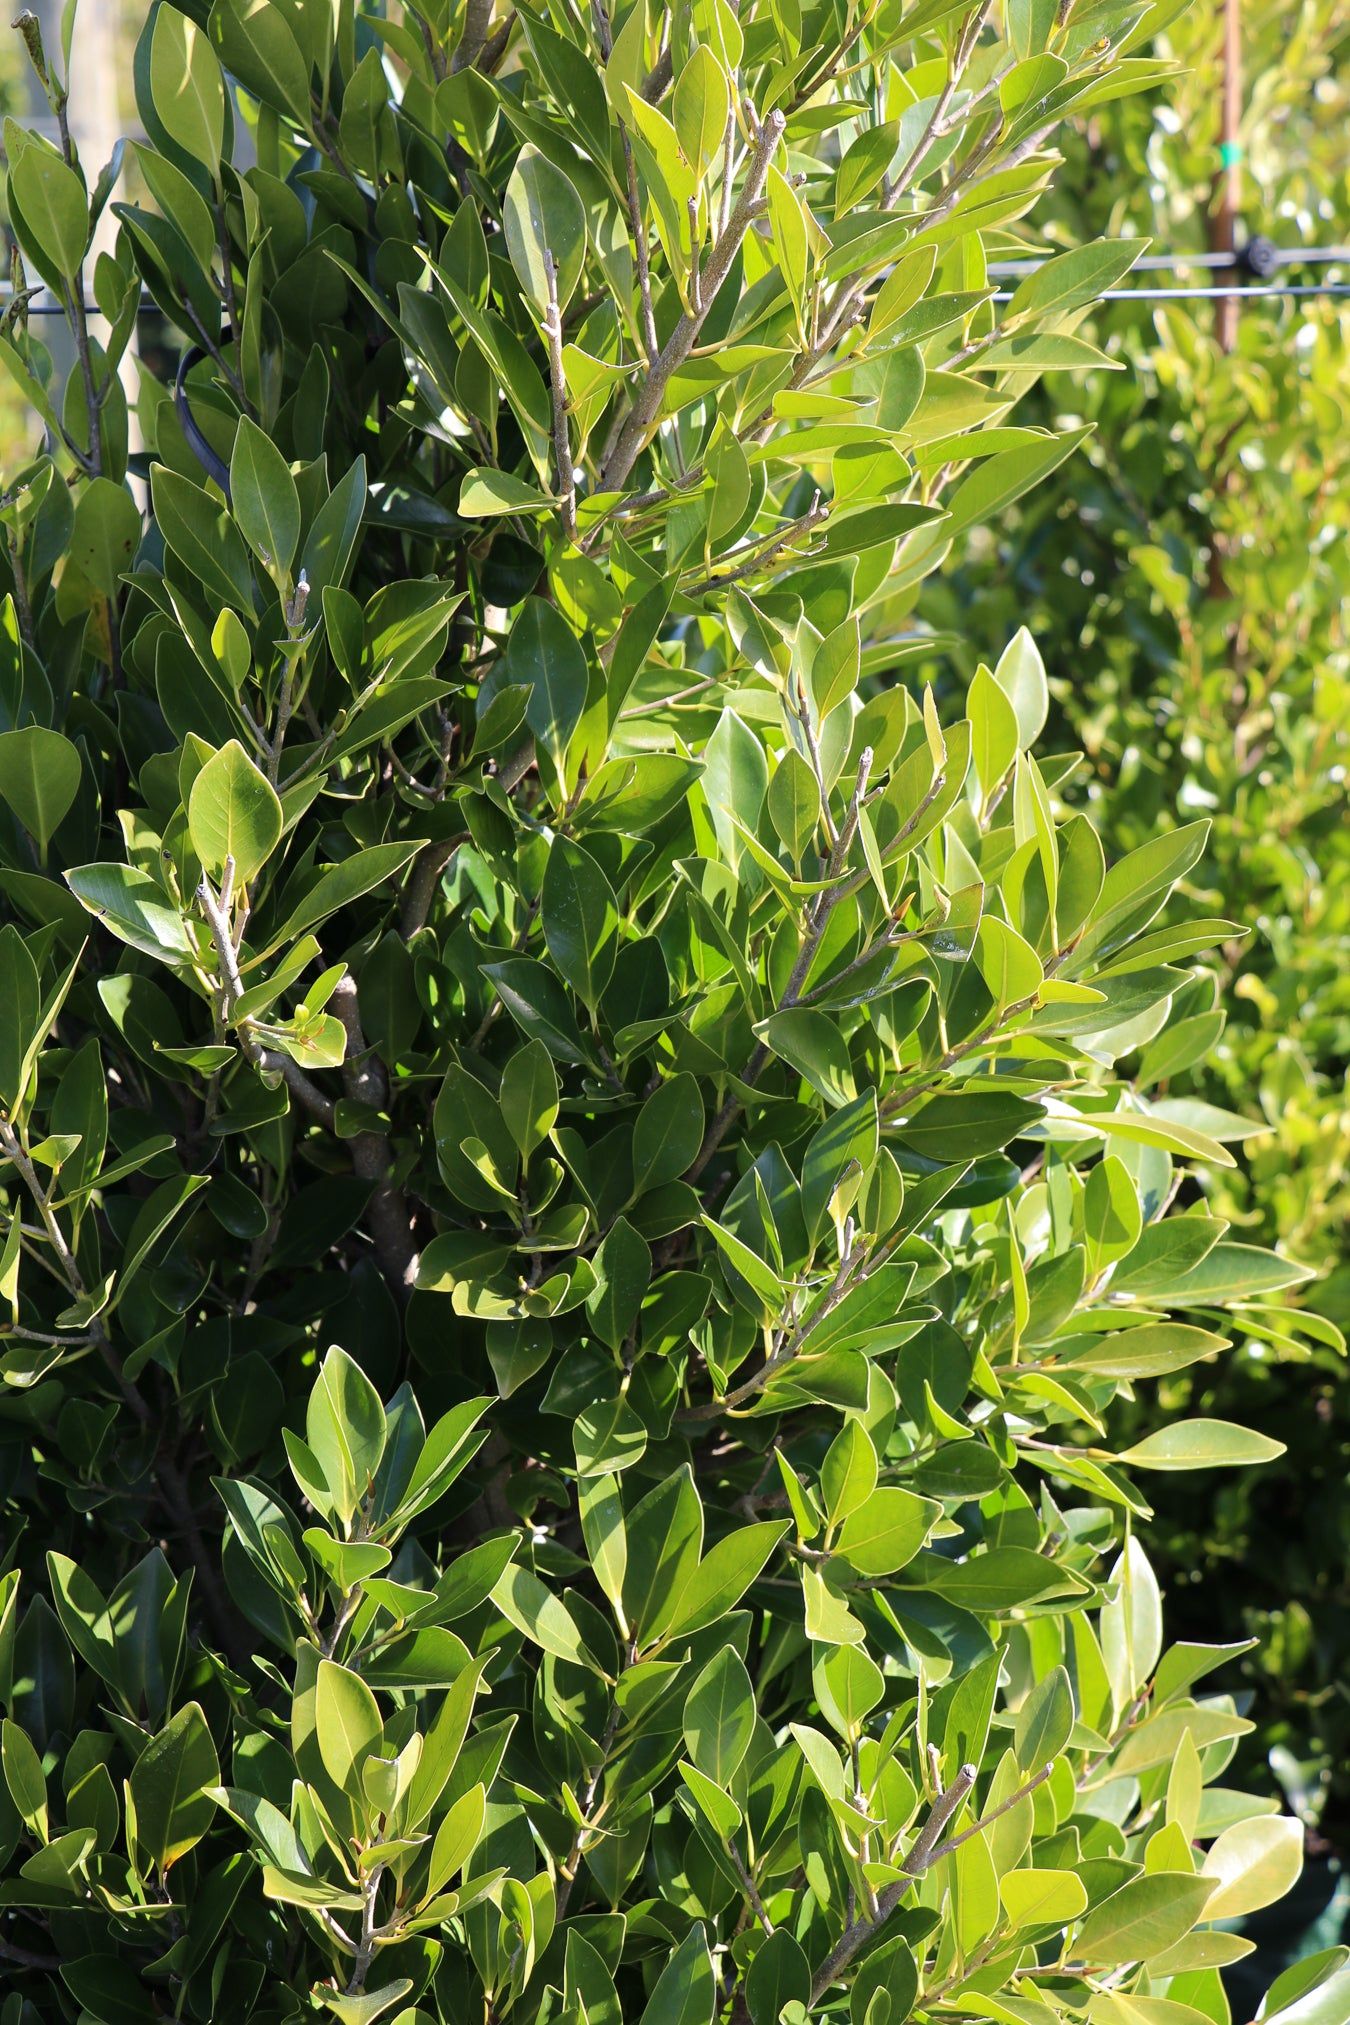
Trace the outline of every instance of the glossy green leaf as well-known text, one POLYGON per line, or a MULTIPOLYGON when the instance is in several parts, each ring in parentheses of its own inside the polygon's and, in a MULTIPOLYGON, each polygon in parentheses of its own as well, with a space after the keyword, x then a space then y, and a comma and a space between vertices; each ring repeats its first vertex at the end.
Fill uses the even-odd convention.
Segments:
POLYGON ((0 733, 0 796, 36 842, 43 860, 53 836, 79 793, 82 768, 78 749, 61 734, 36 725, 0 733))
POLYGON ((1073 1727, 1075 1711, 1068 1675, 1062 1668, 1057 1668, 1035 1685, 1018 1711, 1015 1732, 1015 1747, 1018 1763, 1025 1773, 1034 1773, 1054 1759, 1067 1743, 1073 1727))
POLYGON ((765 1522, 747 1526, 714 1544, 675 1597, 673 1614, 663 1629, 666 1642, 690 1635, 725 1616, 737 1604, 751 1583, 755 1580, 788 1527, 782 1522, 765 1522))
POLYGON ((203 31, 192 19, 169 7, 162 7, 155 16, 151 43, 150 86, 156 112, 168 135, 214 175, 224 145, 225 87, 218 62, 203 31))
POLYGON ((162 1878, 169 1869, 200 1842, 212 1823, 216 1808, 213 1789, 219 1785, 220 1771, 215 1747, 200 1705, 188 1701, 157 1736, 151 1739, 136 1761, 131 1774, 130 1793, 135 1811, 135 1835, 144 1858, 162 1878))
POLYGON ((246 417, 240 420, 231 461, 231 505, 238 525, 256 556, 279 581, 287 581, 300 537, 301 515, 299 496, 288 466, 269 437, 246 417))
POLYGON ((79 271, 89 237, 88 205, 84 189, 78 174, 46 146, 31 140, 10 164, 9 190, 17 221, 22 218, 21 239, 29 256, 41 271, 69 287, 79 271))
POLYGON ((579 280, 586 253, 586 222, 584 206, 568 176, 546 155, 526 146, 520 153, 504 197, 503 220, 507 246, 520 283, 538 310, 545 310, 554 294, 561 308, 568 304, 579 280))
POLYGON ((504 1572, 492 1591, 492 1599, 508 1620, 544 1650, 560 1658, 585 1665, 590 1662, 576 1624, 564 1604, 528 1569, 513 1563, 504 1572))
POLYGON ((1133 1467, 1157 1470, 1186 1470, 1254 1464, 1269 1461, 1284 1453, 1284 1444, 1252 1430, 1221 1421, 1198 1419, 1176 1422, 1157 1430, 1122 1452, 1121 1459, 1133 1467))
POLYGON ((674 1951, 663 1969, 641 2014, 641 2025, 710 2025, 715 2006, 716 1990, 713 1967, 702 1926, 695 1923, 674 1951))
POLYGON ((315 1696, 314 1719, 318 1746, 325 1770, 339 1787, 354 1796, 362 1792, 362 1768, 382 1744, 383 1728, 375 1698, 360 1675, 329 1659, 319 1661, 315 1696))
POLYGON ((1068 1871, 1028 1869, 1011 1871, 999 1879, 999 1896, 1009 1925, 1014 1928, 1045 1925, 1062 1926, 1086 1910, 1087 1895, 1079 1879, 1068 1871))
POLYGON ((280 839, 284 822, 282 806, 275 790, 237 742, 233 740, 209 759, 194 781, 188 806, 188 822, 193 844, 205 870, 220 879, 230 864, 235 882, 247 886, 266 863, 280 839))
POLYGON ((692 1762, 703 1775, 719 1787, 725 1788, 742 1762, 753 1738, 757 1714, 752 1687, 743 1661, 729 1645, 713 1656, 698 1676, 685 1699, 683 1721, 685 1744, 692 1762))
POLYGON ((1132 1879, 1093 1908, 1076 1931, 1074 1946, 1082 1958, 1105 1966, 1140 1961, 1183 1938, 1203 1915, 1214 1888, 1210 1879, 1185 1873, 1157 1872, 1132 1879))
POLYGON ((837 1550, 858 1573, 869 1576, 892 1574, 907 1564, 927 1539, 938 1516, 938 1507, 930 1501, 898 1488, 883 1486, 873 1491, 844 1521, 836 1542, 837 1550))
POLYGON ((617 948, 619 919, 614 895, 603 872, 585 850, 567 840, 559 840, 549 853, 541 896, 541 919, 549 952, 561 974, 588 1006, 594 1007, 612 975, 617 948))

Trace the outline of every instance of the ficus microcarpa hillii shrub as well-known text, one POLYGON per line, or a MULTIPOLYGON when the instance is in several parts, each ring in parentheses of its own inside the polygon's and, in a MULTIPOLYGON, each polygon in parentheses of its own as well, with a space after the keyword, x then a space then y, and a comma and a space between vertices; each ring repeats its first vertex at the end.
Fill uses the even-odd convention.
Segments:
MULTIPOLYGON (((1297 1276, 1225 1234, 1187 1179, 1224 1151, 1116 1067, 1226 925, 1186 905, 1204 827, 1170 830, 1114 865, 1063 796, 1076 759, 1040 750, 1046 679, 1031 635, 1017 630, 951 713, 905 684, 917 590, 963 528, 988 524, 1080 439, 1014 417, 1037 374, 1097 358, 1072 326, 1135 249, 1077 248, 993 308, 983 269, 1047 184, 1054 124, 1156 79, 1129 6, 679 8, 374 11, 222 0, 210 12, 152 8, 135 56, 142 141, 98 180, 68 144, 9 129, 7 199, 23 272, 69 305, 77 365, 63 392, 21 302, 0 341, 50 440, 4 494, 11 589, 0 630, 0 1154, 8 1571, 0 1588, 4 2025, 55 2018, 709 2023, 978 2016, 1016 2025, 1224 2025, 1221 1969, 1247 1946, 1222 1924, 1278 1896, 1299 1870, 1300 1829, 1221 1781, 1245 1719, 1206 1679, 1228 1648, 1165 1647, 1144 1537, 1151 1472, 1242 1465, 1272 1452, 1260 1431, 1196 1418, 1114 1445, 1115 1401, 1225 1347, 1224 1312, 1247 1285, 1297 1276), (144 291, 184 340, 176 383, 140 378, 136 458, 118 374, 144 291), (93 213, 111 205, 116 250, 85 260, 93 213)), ((1342 2003, 1331 1957, 1283 1979, 1267 2011, 1342 2003)), ((59 114, 64 60, 29 37, 59 114)))

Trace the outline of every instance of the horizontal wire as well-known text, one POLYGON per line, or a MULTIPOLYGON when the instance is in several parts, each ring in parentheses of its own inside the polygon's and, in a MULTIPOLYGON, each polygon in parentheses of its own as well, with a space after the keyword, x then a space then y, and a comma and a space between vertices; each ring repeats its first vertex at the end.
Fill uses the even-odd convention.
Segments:
MULTIPOLYGON (((1236 252, 1199 252, 1144 255, 1133 263, 1132 272, 1178 270, 1197 268, 1215 270, 1244 269, 1243 257, 1236 252)), ((1326 248, 1286 248, 1270 247, 1265 256, 1273 266, 1314 266, 1350 263, 1350 246, 1326 248)), ((1039 258, 988 262, 986 271, 990 277, 999 279, 1020 277, 1037 271, 1057 254, 1039 258)))
MULTIPOLYGON (((1179 269, 1194 268, 1220 269, 1244 266, 1242 256, 1224 252, 1196 253, 1146 255, 1134 263, 1135 270, 1179 269)), ((1265 256, 1273 266, 1320 266, 1350 262, 1350 247, 1341 246, 1328 248, 1290 248, 1272 247, 1265 256)))
MULTIPOLYGON (((1230 297, 1269 298, 1336 298, 1350 295, 1350 284, 1258 284, 1190 288, 1136 287, 1104 291, 1095 301, 1107 302, 1159 300, 1210 300, 1230 297)), ((62 305, 30 304, 24 314, 28 316, 63 316, 67 313, 62 305)), ((996 303, 1007 303, 1013 299, 1013 290, 994 291, 990 299, 996 303)), ((152 301, 140 306, 140 314, 161 313, 158 305, 152 301)), ((104 316, 97 304, 84 305, 86 316, 104 316)), ((991 265, 989 272, 993 275, 997 272, 991 265)))
MULTIPOLYGON (((1184 300, 1208 300, 1235 297, 1301 298, 1314 297, 1332 298, 1350 296, 1350 284, 1279 284, 1230 285, 1196 288, 1171 288, 1149 287, 1107 290, 1093 300, 1102 302, 1184 300)), ((1013 291, 1004 290, 993 293, 992 301, 1009 303, 1013 298, 1013 291)))
MULTIPOLYGON (((1258 283, 1202 287, 1130 287, 1105 291, 1095 300, 1202 300, 1232 297, 1342 297, 1350 293, 1350 286, 1332 283, 1278 284, 1258 283)), ((1244 271, 1240 257, 1231 253, 1197 253, 1145 256, 1135 262, 1133 271, 1163 271, 1193 268, 1244 271)), ((1350 247, 1299 249, 1274 249, 1270 256, 1276 266, 1314 266, 1350 263, 1350 247)), ((1056 254, 1040 259, 987 262, 986 273, 990 279, 1018 279, 1036 273, 1056 254)), ((24 316, 66 316, 64 304, 30 301, 23 312, 24 316)), ((138 315, 166 314, 153 297, 144 295, 138 305, 138 315)), ((95 301, 84 303, 84 314, 111 320, 95 301)), ((1012 291, 1000 290, 991 297, 996 303, 1012 300, 1012 291)), ((14 291, 0 287, 0 307, 14 299, 14 291)))
MULTIPOLYGON (((67 310, 62 303, 51 304, 29 303, 22 313, 25 318, 39 316, 67 316, 67 310)), ((142 301, 138 306, 138 315, 163 314, 158 305, 150 298, 142 301)), ((111 321, 107 314, 94 302, 87 302, 82 305, 85 315, 111 321)), ((0 292, 0 306, 9 301, 9 297, 0 292)))

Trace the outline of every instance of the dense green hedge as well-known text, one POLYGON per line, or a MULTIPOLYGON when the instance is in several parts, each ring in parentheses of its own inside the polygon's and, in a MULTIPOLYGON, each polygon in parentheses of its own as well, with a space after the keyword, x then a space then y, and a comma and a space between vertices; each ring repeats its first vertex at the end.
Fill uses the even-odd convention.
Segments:
MULTIPOLYGON (((1241 1665, 1261 1726, 1248 1751, 1271 1752, 1288 1793, 1342 1840, 1350 1807, 1350 1724, 1343 1686, 1350 1636, 1343 1571, 1350 1544, 1347 1391, 1338 1331, 1350 1326, 1345 1238, 1350 1212, 1350 834, 1345 815, 1350 746, 1350 457, 1345 378, 1350 309, 1336 300, 1245 304, 1231 357, 1215 349, 1212 303, 1104 308, 1092 329, 1127 370, 1077 383, 1074 408, 1095 425, 1086 447, 925 598, 933 622, 962 628, 952 656, 965 673, 1028 613, 1046 650, 1056 734, 1085 748, 1093 767, 1082 799, 1109 845, 1128 849, 1172 819, 1212 818, 1210 845, 1191 878, 1196 896, 1252 926, 1222 948, 1214 999, 1202 993, 1184 1030, 1170 1025, 1139 1058, 1140 1073, 1264 1128, 1241 1142, 1238 1166, 1205 1175, 1206 1199, 1235 1229, 1317 1269, 1305 1300, 1336 1326, 1318 1342, 1259 1332, 1241 1355, 1168 1389, 1164 1403, 1249 1419, 1289 1443, 1289 1457, 1210 1498, 1184 1485, 1163 1488, 1154 1540, 1197 1636, 1231 1628, 1234 1587, 1259 1646, 1241 1665)), ((1109 108, 1074 140, 1046 215, 1048 236, 1070 243, 1093 232, 1150 232, 1159 251, 1202 247, 1217 142, 1219 18, 1198 10, 1175 21, 1160 48, 1184 67, 1163 96, 1109 108)), ((1350 241, 1344 158, 1347 26, 1342 9, 1311 0, 1299 8, 1244 9, 1245 227, 1290 248, 1350 241)), ((1286 270, 1286 281, 1345 280, 1344 269, 1286 270)), ((1150 276, 1173 285, 1212 276, 1150 276)))
MULTIPOLYGON (((7 205, 24 264, 68 303, 79 366, 64 392, 22 312, 0 340, 52 443, 5 491, 11 588, 0 629, 0 1059, 6 1569, 0 1579, 2 2025, 189 2018, 775 2025, 986 2017, 1011 2025, 1227 2025, 1221 1970, 1249 1950, 1230 1923, 1281 1898, 1303 1861, 1300 1824, 1223 1779, 1248 1722, 1209 1678, 1235 1645, 1167 1644, 1146 1542, 1152 1481, 1272 1458, 1263 1432, 1203 1413, 1122 1438, 1135 1392, 1227 1354, 1227 1334, 1298 1328, 1299 1267, 1224 1233, 1192 1179, 1230 1157, 1199 1118, 1124 1066, 1208 990, 1194 960, 1236 931, 1180 893, 1206 850, 1206 824, 1164 825, 1109 865, 1052 743, 1041 654, 1017 625, 945 710, 907 674, 920 587, 969 528, 991 526, 1082 434, 1005 417, 1043 369, 1096 356, 1070 326, 1134 253, 1099 241, 1041 270, 995 332, 983 263, 1048 184, 1051 129, 1158 79, 1141 47, 1171 6, 839 7, 503 14, 218 0, 207 19, 157 5, 138 45, 135 177, 86 178, 65 130, 61 58, 32 44, 58 114, 58 144, 8 129, 7 205), (146 289, 189 344, 176 387, 142 380, 144 515, 116 365, 146 289), (112 201, 118 251, 85 262, 92 215, 112 201)), ((1350 1974, 1324 1953, 1276 1984, 1266 2017, 1350 2019, 1350 1974)))

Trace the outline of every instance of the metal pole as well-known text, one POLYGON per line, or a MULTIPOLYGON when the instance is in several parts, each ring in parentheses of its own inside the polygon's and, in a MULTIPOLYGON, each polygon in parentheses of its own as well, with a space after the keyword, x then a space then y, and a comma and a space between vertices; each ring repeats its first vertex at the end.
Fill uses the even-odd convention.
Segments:
MULTIPOLYGON (((58 415, 62 410, 65 386, 76 360, 74 337, 63 315, 52 317, 50 327, 43 329, 43 340, 52 357, 55 373, 52 396, 58 415)), ((60 145, 57 119, 47 99, 40 80, 20 44, 19 57, 28 97, 26 123, 54 145, 60 145)), ((43 45, 50 61, 61 67, 61 0, 31 0, 31 10, 37 17, 43 45)), ((25 277, 30 287, 41 282, 41 277, 30 273, 25 277)))
MULTIPOLYGON (((1238 219, 1241 205, 1242 177, 1240 131, 1242 90, 1240 0, 1224 0, 1220 158, 1217 198, 1211 237, 1213 250, 1230 257, 1236 252, 1238 219)), ((1216 338, 1221 351, 1230 352, 1236 345, 1240 299, 1234 294, 1220 298, 1216 319, 1216 338)))
MULTIPOLYGON (((124 68, 118 61, 119 0, 83 0, 71 53, 68 117, 89 186, 109 161, 123 128, 118 94, 124 68)), ((139 336, 137 331, 123 355, 118 371, 128 408, 128 445, 133 453, 142 447, 137 406, 138 382, 135 360, 139 336)), ((103 209, 86 262, 86 273, 91 279, 99 253, 112 251, 119 228, 110 203, 103 209)), ((138 484, 132 486, 140 504, 144 488, 138 484)))
MULTIPOLYGON (((1217 251, 1234 252, 1242 187, 1240 130, 1242 81, 1241 70, 1240 0, 1223 0, 1223 58, 1218 201, 1213 220, 1212 243, 1217 251)), ((1226 601, 1232 596, 1227 571, 1231 545, 1223 521, 1226 497, 1234 485, 1234 467, 1230 459, 1232 430, 1218 444, 1206 593, 1211 600, 1226 601)), ((1226 713, 1241 763, 1245 750, 1244 722, 1247 697, 1243 645, 1243 615, 1239 608, 1225 626, 1232 678, 1226 713)), ((1232 353, 1237 343, 1240 302, 1236 293, 1223 296, 1216 305, 1215 340, 1221 353, 1232 353)))

